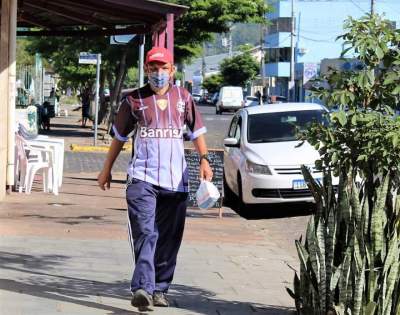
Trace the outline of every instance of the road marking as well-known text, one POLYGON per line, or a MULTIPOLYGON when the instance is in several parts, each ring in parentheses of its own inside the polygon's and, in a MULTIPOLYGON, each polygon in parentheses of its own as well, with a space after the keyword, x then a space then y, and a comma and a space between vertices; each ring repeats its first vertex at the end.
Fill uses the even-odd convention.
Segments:
POLYGON ((209 121, 219 121, 224 120, 228 121, 226 120, 231 120, 231 117, 205 117, 204 120, 209 121))

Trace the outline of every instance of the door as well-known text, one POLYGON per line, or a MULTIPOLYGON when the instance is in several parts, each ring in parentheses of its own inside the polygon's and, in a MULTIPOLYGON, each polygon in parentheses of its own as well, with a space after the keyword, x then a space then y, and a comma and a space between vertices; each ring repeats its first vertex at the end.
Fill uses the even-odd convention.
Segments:
POLYGON ((238 141, 239 147, 226 147, 225 145, 224 152, 224 167, 225 177, 228 184, 231 189, 238 195, 237 178, 237 173, 239 168, 241 157, 240 147, 241 137, 241 117, 237 114, 232 120, 228 135, 229 138, 236 138, 238 141))

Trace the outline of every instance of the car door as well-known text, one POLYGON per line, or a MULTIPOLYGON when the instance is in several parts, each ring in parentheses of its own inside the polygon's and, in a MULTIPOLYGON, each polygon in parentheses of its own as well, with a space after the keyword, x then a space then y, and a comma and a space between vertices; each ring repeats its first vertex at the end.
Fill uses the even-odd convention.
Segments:
POLYGON ((228 136, 230 138, 236 138, 238 141, 239 147, 225 147, 224 154, 224 169, 226 180, 230 188, 236 193, 238 193, 237 184, 237 173, 239 168, 241 157, 240 147, 241 137, 241 131, 242 119, 239 115, 235 115, 232 120, 231 125, 229 129, 228 136))

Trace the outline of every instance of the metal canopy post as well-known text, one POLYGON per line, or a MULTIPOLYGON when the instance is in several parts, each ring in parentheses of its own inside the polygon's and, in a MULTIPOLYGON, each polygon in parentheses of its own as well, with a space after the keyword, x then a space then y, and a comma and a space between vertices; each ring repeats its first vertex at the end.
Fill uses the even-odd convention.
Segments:
POLYGON ((97 146, 98 123, 98 119, 99 99, 99 89, 100 75, 101 53, 97 54, 96 74, 96 83, 95 102, 95 113, 94 132, 94 146, 97 146))
POLYGON ((145 39, 145 35, 141 35, 139 47, 139 87, 142 87, 144 84, 144 53, 145 39))

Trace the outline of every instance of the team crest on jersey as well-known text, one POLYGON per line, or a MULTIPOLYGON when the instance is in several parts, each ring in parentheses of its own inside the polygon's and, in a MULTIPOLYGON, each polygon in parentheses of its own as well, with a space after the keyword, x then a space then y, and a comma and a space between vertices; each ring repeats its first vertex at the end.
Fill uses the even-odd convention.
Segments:
POLYGON ((177 103, 177 108, 180 113, 184 113, 185 109, 185 102, 183 100, 179 99, 179 101, 177 103))
POLYGON ((157 106, 162 110, 165 110, 166 109, 168 105, 168 101, 165 99, 160 99, 156 101, 157 106))

